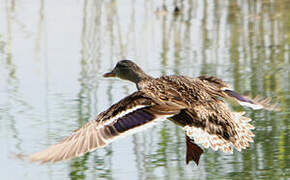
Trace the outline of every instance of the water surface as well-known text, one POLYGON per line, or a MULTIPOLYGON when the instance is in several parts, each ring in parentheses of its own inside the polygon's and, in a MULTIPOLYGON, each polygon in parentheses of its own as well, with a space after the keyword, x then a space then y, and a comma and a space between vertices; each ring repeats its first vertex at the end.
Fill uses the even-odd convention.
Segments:
POLYGON ((76 1, 62 1, 50 0, 30 1, 0 0, 0 165, 1 179, 86 179, 290 179, 290 173, 290 68, 289 64, 290 24, 290 1, 251 0, 235 1, 228 0, 218 1, 211 0, 165 1, 148 0, 96 1, 92 0, 76 1), (90 120, 113 103, 136 90, 135 85, 116 79, 105 79, 100 75, 111 69, 118 60, 123 58, 132 59, 151 75, 156 76, 168 74, 181 74, 195 77, 201 75, 214 75, 229 83, 233 88, 242 93, 250 92, 254 95, 271 96, 280 103, 281 112, 256 111, 245 109, 247 116, 253 119, 252 123, 255 127, 255 141, 249 149, 229 155, 206 149, 198 166, 185 164, 185 151, 184 132, 167 120, 145 131, 115 142, 106 147, 69 161, 45 165, 33 164, 13 158, 14 153, 28 154, 42 149, 68 135, 73 130, 90 120))

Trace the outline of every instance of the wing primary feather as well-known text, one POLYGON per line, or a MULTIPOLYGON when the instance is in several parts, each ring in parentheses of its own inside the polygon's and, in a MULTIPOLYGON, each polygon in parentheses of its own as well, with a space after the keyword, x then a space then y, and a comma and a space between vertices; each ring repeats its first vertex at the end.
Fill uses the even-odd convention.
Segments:
POLYGON ((249 107, 256 110, 259 109, 265 109, 271 111, 279 111, 280 109, 277 103, 271 104, 270 103, 272 99, 273 98, 269 97, 263 100, 262 99, 260 96, 257 96, 253 99, 252 99, 248 97, 243 96, 238 93, 234 91, 229 89, 225 89, 224 92, 229 96, 236 100, 240 105, 244 106, 249 107))

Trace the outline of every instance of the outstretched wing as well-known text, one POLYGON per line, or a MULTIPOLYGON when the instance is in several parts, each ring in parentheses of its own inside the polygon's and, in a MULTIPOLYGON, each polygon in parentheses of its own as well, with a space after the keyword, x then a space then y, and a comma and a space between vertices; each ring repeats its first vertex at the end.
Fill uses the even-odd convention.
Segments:
POLYGON ((244 106, 249 107, 253 109, 265 109, 271 111, 279 111, 278 103, 271 104, 271 98, 269 97, 265 99, 263 99, 259 96, 256 97, 252 99, 252 98, 240 95, 240 94, 234 91, 229 89, 225 89, 224 91, 227 95, 231 97, 241 105, 244 106))
POLYGON ((80 128, 74 131, 72 135, 53 145, 42 151, 33 154, 27 157, 32 161, 39 161, 43 163, 70 159, 74 157, 80 156, 86 152, 95 150, 97 148, 105 146, 114 140, 129 133, 133 133, 150 125, 159 120, 172 116, 180 111, 171 107, 169 110, 167 106, 157 104, 150 98, 146 96, 143 92, 138 91, 128 96, 112 106, 107 110, 97 116, 96 120, 89 122, 80 128))
POLYGON ((265 109, 271 111, 279 111, 278 103, 271 104, 271 98, 269 97, 265 99, 264 99, 259 96, 252 98, 245 96, 241 95, 230 88, 230 86, 221 80, 215 77, 211 76, 201 76, 198 78, 204 82, 202 83, 205 83, 209 89, 209 90, 212 89, 217 92, 221 96, 227 98, 231 98, 242 106, 249 107, 253 109, 265 109))

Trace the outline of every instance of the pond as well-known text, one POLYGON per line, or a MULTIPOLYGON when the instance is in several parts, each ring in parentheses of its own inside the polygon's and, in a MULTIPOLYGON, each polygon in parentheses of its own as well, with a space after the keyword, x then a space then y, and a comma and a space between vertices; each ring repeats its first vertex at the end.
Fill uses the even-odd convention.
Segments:
POLYGON ((64 1, 48 0, 30 1, 0 0, 0 167, 1 179, 160 179, 286 179, 290 178, 290 42, 290 1, 251 0, 223 1, 206 0, 170 1, 143 0, 101 1, 88 0, 78 1, 64 1), (172 74, 180 74, 195 77, 201 75, 215 75, 228 83, 237 91, 243 93, 250 92, 252 96, 271 97, 280 104, 281 112, 236 108, 237 111, 246 111, 246 116, 253 119, 252 123, 256 128, 254 141, 248 149, 228 155, 207 149, 201 158, 199 167, 192 163, 185 165, 185 142, 183 130, 169 121, 165 121, 149 129, 114 142, 108 146, 74 159, 54 164, 44 164, 32 163, 15 158, 15 154, 29 154, 40 150, 70 134, 72 130, 93 119, 115 102, 135 91, 135 85, 129 82, 117 79, 106 79, 101 76, 113 67, 119 59, 132 59, 148 73, 155 77, 172 74))

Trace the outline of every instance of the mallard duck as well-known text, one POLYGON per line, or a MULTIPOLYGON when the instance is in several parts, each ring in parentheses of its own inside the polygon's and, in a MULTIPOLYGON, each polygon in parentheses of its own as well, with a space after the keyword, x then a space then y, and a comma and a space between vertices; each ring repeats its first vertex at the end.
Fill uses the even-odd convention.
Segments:
POLYGON ((174 75, 155 78, 148 75, 138 66, 130 60, 121 60, 116 65, 112 71, 104 74, 104 77, 116 77, 133 82, 136 84, 138 90, 114 104, 108 109, 100 114, 94 119, 73 132, 70 136, 44 150, 28 156, 31 161, 39 161, 43 163, 70 159, 74 157, 80 156, 85 153, 107 145, 118 138, 145 128, 154 124, 161 120, 168 119, 183 128, 185 132, 186 142, 186 163, 193 161, 198 165, 200 157, 203 152, 201 145, 205 148, 211 147, 214 150, 220 150, 227 153, 233 152, 233 147, 239 151, 249 146, 249 142, 253 142, 252 137, 255 135, 250 131, 255 128, 249 123, 250 119, 243 116, 244 112, 232 112, 224 101, 224 99, 231 99, 243 105, 256 109, 276 110, 278 106, 269 104, 269 100, 252 99, 243 96, 232 90, 228 84, 215 77, 210 77, 202 76, 195 78, 174 75))

